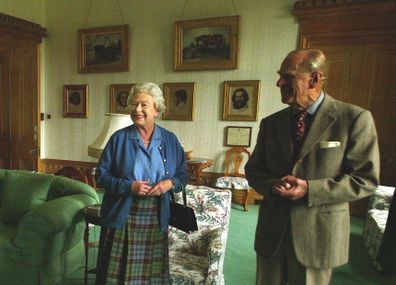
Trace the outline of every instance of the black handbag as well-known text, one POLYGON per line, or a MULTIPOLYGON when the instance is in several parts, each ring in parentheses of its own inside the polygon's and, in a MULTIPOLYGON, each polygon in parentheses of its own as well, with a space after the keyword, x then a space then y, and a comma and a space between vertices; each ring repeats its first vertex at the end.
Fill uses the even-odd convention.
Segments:
POLYGON ((173 193, 170 193, 171 197, 170 206, 170 220, 169 222, 170 226, 174 227, 184 232, 189 233, 193 232, 198 230, 197 220, 193 209, 187 206, 186 201, 186 195, 184 186, 182 191, 183 197, 183 204, 180 204, 174 201, 174 197, 173 193))

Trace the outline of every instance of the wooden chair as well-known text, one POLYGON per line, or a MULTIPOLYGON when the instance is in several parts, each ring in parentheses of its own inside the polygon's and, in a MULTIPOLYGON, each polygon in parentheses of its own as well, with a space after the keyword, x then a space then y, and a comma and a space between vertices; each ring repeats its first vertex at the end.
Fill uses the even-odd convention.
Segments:
POLYGON ((88 181, 86 174, 71 166, 65 166, 63 167, 55 173, 55 175, 62 176, 64 176, 72 179, 77 180, 84 183, 89 184, 88 181))
POLYGON ((215 185, 217 188, 230 189, 235 197, 236 191, 241 191, 241 199, 239 200, 233 197, 233 202, 243 207, 246 212, 248 209, 247 201, 250 191, 250 187, 246 178, 244 174, 239 172, 245 157, 246 159, 245 163, 249 159, 251 154, 246 148, 242 147, 233 147, 226 151, 225 158, 225 169, 224 176, 217 178, 215 185))

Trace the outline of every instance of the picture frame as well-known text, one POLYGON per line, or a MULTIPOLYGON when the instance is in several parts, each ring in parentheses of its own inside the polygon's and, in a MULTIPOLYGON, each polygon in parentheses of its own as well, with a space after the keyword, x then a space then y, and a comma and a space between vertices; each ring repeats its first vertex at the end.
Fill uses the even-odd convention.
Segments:
POLYGON ((68 118, 87 118, 88 114, 87 109, 88 111, 88 85, 63 85, 63 117, 68 118))
POLYGON ((195 83, 188 82, 190 83, 163 83, 163 90, 166 108, 163 114, 162 118, 165 120, 174 120, 193 121, 194 117, 194 101, 195 83))
POLYGON ((222 120, 242 121, 256 121, 258 112, 258 106, 260 87, 260 80, 242 80, 238 81, 224 81, 224 90, 223 111, 222 120))
POLYGON ((202 70, 237 69, 239 62, 239 16, 227 16, 214 18, 179 21, 175 23, 175 44, 174 67, 174 71, 202 70))
POLYGON ((83 73, 116 72, 129 71, 129 50, 128 46, 129 36, 129 25, 119 25, 117 26, 113 26, 90 28, 82 29, 78 30, 79 50, 79 72, 83 73))
POLYGON ((225 146, 233 146, 250 147, 251 143, 251 137, 252 127, 231 126, 227 126, 225 130, 225 146))
POLYGON ((130 110, 128 107, 128 98, 132 89, 132 87, 137 84, 111 84, 110 87, 110 105, 109 103, 110 108, 109 112, 111 113, 126 114, 130 115, 130 110))

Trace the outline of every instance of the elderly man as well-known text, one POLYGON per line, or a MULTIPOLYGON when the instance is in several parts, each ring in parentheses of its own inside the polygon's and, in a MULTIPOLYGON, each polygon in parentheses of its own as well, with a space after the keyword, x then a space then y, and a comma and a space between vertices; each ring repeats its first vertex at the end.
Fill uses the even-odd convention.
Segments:
POLYGON ((279 72, 279 78, 276 84, 280 89, 281 99, 288 107, 262 120, 256 146, 250 159, 244 168, 250 185, 266 198, 261 202, 255 240, 255 248, 257 255, 257 284, 275 285, 280 284, 306 284, 317 285, 330 283, 332 268, 346 263, 348 259, 350 224, 348 202, 368 196, 374 191, 379 182, 379 156, 376 130, 371 113, 359 107, 336 100, 321 90, 326 76, 326 57, 320 50, 297 50, 289 53, 282 63, 279 72))

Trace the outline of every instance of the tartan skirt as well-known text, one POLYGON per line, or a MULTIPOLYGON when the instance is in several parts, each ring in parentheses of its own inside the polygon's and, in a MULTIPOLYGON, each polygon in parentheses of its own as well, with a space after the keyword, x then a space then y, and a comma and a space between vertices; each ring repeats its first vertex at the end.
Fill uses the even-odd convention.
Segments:
POLYGON ((102 227, 101 233, 98 264, 97 267, 96 285, 121 285, 169 284, 168 236, 166 232, 161 232, 159 222, 159 208, 160 202, 158 197, 136 197, 125 224, 123 228, 119 229, 102 227))

